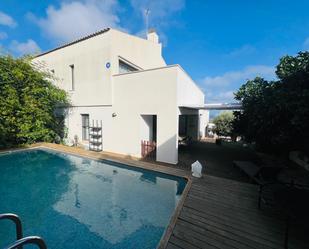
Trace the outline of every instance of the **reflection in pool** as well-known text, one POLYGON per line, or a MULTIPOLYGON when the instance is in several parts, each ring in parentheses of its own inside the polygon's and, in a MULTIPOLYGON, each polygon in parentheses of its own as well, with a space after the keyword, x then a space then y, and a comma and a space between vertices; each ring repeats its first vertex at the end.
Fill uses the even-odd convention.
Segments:
MULTIPOLYGON (((159 241, 175 209, 186 183, 183 179, 143 170, 138 170, 125 165, 106 161, 100 162, 66 154, 40 150, 32 150, 0 156, 0 213, 11 212, 19 214, 24 222, 24 235, 39 235, 45 239, 49 248, 156 248, 159 241)), ((14 230, 12 224, 0 222, 0 248, 14 240, 14 230)))

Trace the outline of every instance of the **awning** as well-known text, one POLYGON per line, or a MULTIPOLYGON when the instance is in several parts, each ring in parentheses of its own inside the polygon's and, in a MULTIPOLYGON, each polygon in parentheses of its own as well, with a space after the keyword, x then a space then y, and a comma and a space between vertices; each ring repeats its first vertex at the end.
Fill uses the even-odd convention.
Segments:
POLYGON ((199 105, 194 106, 194 105, 179 106, 180 108, 184 108, 200 110, 241 110, 242 108, 242 104, 240 103, 213 103, 209 104, 199 105))

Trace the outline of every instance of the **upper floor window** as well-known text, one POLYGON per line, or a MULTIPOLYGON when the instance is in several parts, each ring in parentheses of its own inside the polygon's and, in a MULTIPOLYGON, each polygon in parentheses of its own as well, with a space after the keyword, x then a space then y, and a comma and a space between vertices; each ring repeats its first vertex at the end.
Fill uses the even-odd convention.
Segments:
POLYGON ((75 89, 75 85, 74 70, 74 64, 72 64, 71 66, 70 64, 71 74, 71 90, 74 91, 75 89))
POLYGON ((135 67, 121 60, 119 60, 119 73, 126 73, 134 71, 137 71, 140 70, 135 67))

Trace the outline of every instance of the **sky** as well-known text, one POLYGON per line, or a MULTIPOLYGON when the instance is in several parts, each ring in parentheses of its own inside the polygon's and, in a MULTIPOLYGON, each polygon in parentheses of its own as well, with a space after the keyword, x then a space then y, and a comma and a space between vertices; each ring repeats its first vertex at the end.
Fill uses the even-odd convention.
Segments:
POLYGON ((294 55, 300 51, 309 50, 309 0, 303 0, 192 0, 80 0, 76 1, 68 0, 0 0, 0 48, 2 52, 10 53, 16 56, 48 50, 65 43, 107 27, 112 27, 139 36, 144 36, 146 31, 145 18, 145 10, 149 8, 149 28, 156 28, 163 46, 163 56, 168 64, 180 64, 205 93, 207 103, 228 102, 233 102, 233 93, 247 80, 259 76, 263 77, 269 80, 276 79, 275 72, 275 67, 279 62, 280 57, 287 55, 294 55))

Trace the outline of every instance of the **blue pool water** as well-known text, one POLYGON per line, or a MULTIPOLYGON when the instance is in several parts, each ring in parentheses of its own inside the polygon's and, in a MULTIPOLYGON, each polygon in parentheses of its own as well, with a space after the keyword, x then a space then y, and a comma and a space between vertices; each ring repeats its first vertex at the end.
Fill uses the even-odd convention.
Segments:
MULTIPOLYGON (((24 236, 35 235, 43 237, 50 249, 56 249, 72 248, 76 249, 125 248, 156 248, 175 209, 186 183, 184 179, 170 176, 149 171, 132 168, 128 166, 108 161, 96 161, 66 154, 43 150, 31 150, 0 155, 0 213, 12 212, 17 214, 21 217, 24 229, 24 236)), ((15 240, 15 227, 8 221, 0 221, 0 249, 15 240)))

